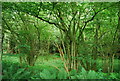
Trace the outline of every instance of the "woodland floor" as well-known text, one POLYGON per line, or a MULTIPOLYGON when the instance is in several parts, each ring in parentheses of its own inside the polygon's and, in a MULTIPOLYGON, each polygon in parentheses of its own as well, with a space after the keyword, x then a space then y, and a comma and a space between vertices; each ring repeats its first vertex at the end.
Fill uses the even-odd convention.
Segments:
MULTIPOLYGON (((32 67, 28 66, 32 69, 35 69, 40 70, 52 68, 55 67, 53 68, 60 69, 58 68, 63 67, 63 63, 60 57, 61 56, 53 55, 47 55, 45 56, 39 56, 39 57, 36 62, 35 64, 36 65, 32 67)), ((18 55, 14 55, 6 54, 7 55, 3 55, 2 58, 3 61, 14 63, 19 63, 19 57, 18 59, 19 56, 18 55)), ((119 70, 119 66, 120 60, 116 59, 114 61, 114 68, 115 70, 119 70)), ((103 64, 102 63, 102 59, 97 59, 97 68, 101 69, 99 68, 101 68, 103 64)))

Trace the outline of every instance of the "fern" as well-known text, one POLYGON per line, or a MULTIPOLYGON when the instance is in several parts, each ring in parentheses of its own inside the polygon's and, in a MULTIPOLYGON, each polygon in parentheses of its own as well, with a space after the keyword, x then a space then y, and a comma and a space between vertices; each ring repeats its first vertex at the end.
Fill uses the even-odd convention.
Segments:
POLYGON ((52 73, 48 70, 44 69, 40 74, 40 77, 43 79, 56 79, 56 73, 54 72, 52 73))
POLYGON ((14 63, 12 64, 8 62, 7 64, 7 62, 3 62, 3 77, 1 78, 6 79, 21 79, 26 78, 27 79, 31 77, 30 74, 31 76, 31 71, 27 71, 25 68, 21 68, 18 66, 19 65, 14 63), (11 65, 10 66, 10 64, 11 64, 11 65))
POLYGON ((68 75, 64 69, 62 67, 58 73, 57 78, 58 79, 67 79, 68 75))

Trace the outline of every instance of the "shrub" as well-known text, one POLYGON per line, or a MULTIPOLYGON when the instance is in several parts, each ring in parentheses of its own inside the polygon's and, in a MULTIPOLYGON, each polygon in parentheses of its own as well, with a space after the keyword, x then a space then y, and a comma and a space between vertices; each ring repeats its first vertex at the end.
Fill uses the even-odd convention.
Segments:
POLYGON ((2 64, 3 68, 2 67, 3 71, 2 69, 3 73, 3 74, 2 78, 5 79, 29 79, 31 76, 31 72, 27 70, 24 68, 22 68, 16 63, 4 62, 3 60, 2 64))

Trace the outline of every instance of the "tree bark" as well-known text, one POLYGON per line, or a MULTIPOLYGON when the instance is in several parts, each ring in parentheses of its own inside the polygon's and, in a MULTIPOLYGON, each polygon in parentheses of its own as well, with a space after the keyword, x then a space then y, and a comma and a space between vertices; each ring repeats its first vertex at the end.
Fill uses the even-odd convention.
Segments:
POLYGON ((96 61, 98 54, 98 45, 99 47, 98 40, 98 33, 100 32, 98 32, 100 28, 100 24, 98 19, 96 19, 96 26, 95 31, 94 40, 93 53, 93 57, 94 63, 90 66, 93 66, 91 69, 95 71, 98 69, 96 69, 97 65, 96 67, 96 61))
POLYGON ((120 45, 120 0, 118 3, 118 41, 120 45))

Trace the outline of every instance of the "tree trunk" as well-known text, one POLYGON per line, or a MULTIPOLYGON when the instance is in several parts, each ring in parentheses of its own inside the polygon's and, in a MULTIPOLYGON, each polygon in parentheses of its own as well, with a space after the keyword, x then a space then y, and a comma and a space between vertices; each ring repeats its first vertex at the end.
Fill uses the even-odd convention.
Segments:
POLYGON ((120 45, 120 2, 119 0, 118 7, 119 11, 118 12, 118 28, 117 26, 118 32, 118 41, 120 45))
MULTIPOLYGON (((2 47, 3 41, 3 37, 4 37, 2 28, 1 23, 0 21, 0 76, 3 76, 2 75, 2 57, 3 51, 2 47)), ((0 10, 1 8, 1 3, 0 5, 0 10)), ((0 15, 1 15, 1 14, 0 13, 0 15)), ((1 77, 0 78, 1 80, 1 77)))
POLYGON ((100 28, 100 24, 98 19, 97 18, 96 23, 97 21, 95 31, 94 40, 93 53, 93 57, 94 63, 90 66, 93 66, 91 69, 95 71, 98 69, 96 69, 97 65, 96 67, 96 61, 98 54, 98 32, 100 28))

